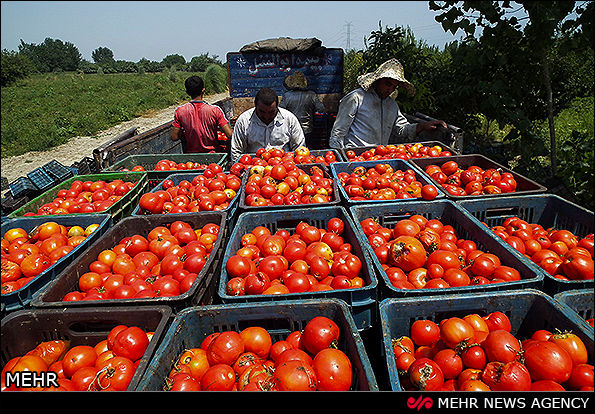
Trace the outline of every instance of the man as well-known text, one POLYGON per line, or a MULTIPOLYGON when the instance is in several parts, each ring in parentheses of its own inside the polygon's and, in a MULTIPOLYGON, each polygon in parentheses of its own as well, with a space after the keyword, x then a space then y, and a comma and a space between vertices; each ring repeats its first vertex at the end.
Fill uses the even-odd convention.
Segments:
POLYGON ((243 112, 238 118, 234 127, 231 143, 231 157, 234 162, 244 153, 255 153, 260 148, 269 148, 274 147, 281 148, 287 151, 294 151, 301 146, 305 146, 304 134, 296 116, 284 108, 279 108, 279 98, 274 90, 267 88, 261 88, 255 96, 255 107, 243 112))
POLYGON ((294 114, 298 119, 303 130, 307 147, 311 149, 317 147, 317 143, 313 142, 313 125, 315 112, 324 112, 325 108, 315 92, 308 89, 308 83, 304 74, 300 71, 296 71, 291 75, 287 76, 284 80, 283 84, 288 91, 283 96, 279 106, 288 110, 294 114))
POLYGON ((390 140, 398 139, 402 141, 412 141, 422 130, 434 130, 440 127, 446 128, 446 122, 439 120, 410 124, 400 110, 397 103, 390 95, 394 93, 398 85, 403 87, 412 95, 416 92, 413 85, 405 79, 403 68, 399 61, 393 58, 379 66, 376 71, 359 76, 358 81, 360 87, 344 96, 340 101, 337 116, 330 135, 329 142, 331 148, 360 147, 382 145, 387 145, 390 140))
POLYGON ((171 139, 175 141, 180 139, 182 129, 185 140, 185 153, 189 153, 222 152, 217 136, 218 128, 230 139, 232 135, 232 130, 221 108, 217 106, 206 103, 203 99, 205 90, 203 79, 198 76, 191 76, 185 80, 186 93, 192 98, 189 102, 176 108, 174 115, 173 127, 171 139))

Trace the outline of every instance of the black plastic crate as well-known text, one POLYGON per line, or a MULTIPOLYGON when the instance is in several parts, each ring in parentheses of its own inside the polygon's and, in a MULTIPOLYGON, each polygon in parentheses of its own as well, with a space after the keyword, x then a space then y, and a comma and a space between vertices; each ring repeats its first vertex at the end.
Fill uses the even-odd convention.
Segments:
POLYGON ((170 224, 178 220, 190 223, 193 228, 201 227, 208 223, 218 224, 222 230, 225 226, 227 214, 222 212, 203 212, 203 213, 142 216, 129 217, 122 220, 113 226, 87 249, 84 254, 76 258, 55 280, 36 295, 31 302, 31 307, 42 308, 65 308, 91 306, 98 308, 110 306, 153 305, 165 305, 170 307, 176 312, 188 306, 208 304, 213 302, 214 286, 214 279, 218 272, 224 244, 224 235, 220 232, 207 261, 194 283, 188 291, 178 296, 168 297, 93 300, 63 302, 62 298, 69 292, 78 290, 78 281, 81 275, 89 271, 90 264, 96 260, 101 251, 112 248, 124 238, 136 234, 146 237, 151 230, 158 226, 170 224))
POLYGON ((145 353, 139 363, 127 390, 131 391, 135 389, 156 350, 163 335, 170 323, 171 309, 165 306, 153 306, 149 307, 119 307, 68 309, 33 309, 23 310, 10 314, 1 320, 1 362, 3 366, 12 358, 22 355, 31 350, 41 342, 55 340, 70 340, 70 348, 80 345, 94 346, 107 338, 109 331, 117 325, 137 326, 146 331, 154 333, 145 353))
POLYGON ((13 196, 9 191, 7 196, 2 198, 1 205, 2 212, 2 216, 6 216, 27 203, 31 200, 28 196, 24 196, 17 198, 13 197, 13 196))
MULTIPOLYGON (((500 225, 508 218, 515 216, 530 223, 540 224, 545 229, 550 228, 563 229, 573 232, 578 238, 594 232, 595 223, 593 212, 579 206, 556 195, 548 194, 539 195, 523 196, 469 200, 461 200, 458 204, 479 221, 486 224, 489 228, 500 225)), ((513 252, 544 276, 544 288, 547 294, 553 295, 565 290, 589 288, 593 290, 594 284, 593 279, 587 280, 562 280, 555 278, 525 256, 510 247, 513 252)))
POLYGON ((455 200, 461 200, 483 198, 492 198, 514 196, 529 194, 541 194, 546 192, 546 187, 480 154, 468 154, 464 155, 456 155, 448 157, 430 158, 417 158, 409 160, 413 167, 429 178, 431 182, 438 186, 441 186, 425 172, 426 167, 433 164, 440 166, 449 161, 453 161, 457 162, 460 168, 465 169, 471 166, 477 166, 485 170, 491 168, 499 169, 502 172, 507 172, 513 175, 517 183, 517 187, 515 192, 505 193, 457 196, 453 195, 445 191, 446 197, 455 200))
POLYGON ((55 184, 54 180, 44 169, 40 167, 35 169, 27 174, 27 176, 36 187, 38 191, 42 193, 52 188, 55 184))
POLYGON ((230 234, 225 249, 219 279, 218 295, 224 304, 234 305, 238 303, 276 301, 284 300, 336 298, 345 301, 348 305, 356 322, 358 329, 363 330, 371 328, 377 320, 377 290, 378 282, 371 262, 365 253, 365 249, 362 245, 365 241, 356 229, 355 224, 344 207, 339 206, 317 207, 308 207, 304 206, 300 209, 292 209, 242 213, 230 234), (241 246, 241 239, 244 233, 251 232, 256 226, 263 226, 269 229, 272 234, 281 229, 287 230, 293 234, 298 223, 302 221, 319 228, 325 228, 332 217, 337 217, 344 221, 345 226, 342 236, 346 242, 352 245, 352 252, 361 260, 362 266, 360 277, 364 280, 364 286, 359 288, 339 289, 324 291, 293 293, 289 293, 281 295, 253 295, 235 296, 227 294, 226 287, 229 277, 225 265, 230 257, 234 255, 241 246))
POLYGON ((26 196, 30 198, 40 193, 35 185, 30 178, 26 177, 19 177, 14 181, 9 184, 10 190, 14 199, 17 199, 26 196))
POLYGON ((345 303, 336 299, 324 299, 320 300, 308 300, 243 304, 232 306, 212 306, 188 308, 178 314, 172 323, 137 387, 136 391, 161 391, 176 358, 186 349, 198 347, 204 338, 214 332, 222 332, 228 330, 240 331, 250 326, 259 326, 265 328, 271 335, 273 342, 284 339, 293 331, 301 331, 311 319, 317 316, 325 316, 334 321, 340 329, 340 335, 337 347, 347 355, 352 363, 353 373, 352 390, 379 391, 378 386, 361 338, 345 303))
POLYGON ((383 283, 380 291, 384 298, 389 297, 397 297, 459 294, 477 292, 530 288, 539 289, 543 287, 544 277, 511 251, 500 238, 491 232, 453 201, 444 199, 429 201, 417 201, 409 203, 392 202, 379 205, 359 205, 350 207, 350 211, 359 232, 366 241, 365 249, 379 276, 383 283), (500 258, 502 265, 513 267, 521 273, 521 280, 516 281, 457 287, 417 289, 400 289, 393 286, 371 246, 366 240, 360 222, 367 218, 377 219, 382 226, 392 229, 397 222, 418 213, 428 219, 440 219, 444 225, 451 225, 454 229, 459 238, 470 239, 476 243, 479 250, 495 254, 500 258))
POLYGON ((98 164, 95 159, 88 157, 84 157, 75 165, 78 170, 78 175, 83 175, 96 174, 100 172, 101 170, 98 164))
POLYGON ((391 390, 401 391, 391 340, 404 335, 409 336, 411 326, 415 320, 428 319, 438 323, 442 320, 451 317, 462 317, 474 313, 483 316, 495 311, 500 311, 507 315, 511 323, 511 333, 524 340, 537 330, 544 329, 551 331, 560 330, 571 330, 585 343, 589 356, 589 363, 593 364, 594 354, 594 339, 592 333, 583 329, 578 316, 571 313, 548 295, 532 289, 503 292, 489 292, 459 295, 431 296, 416 298, 391 298, 380 302, 380 322, 382 326, 383 340, 381 353, 385 354, 391 390))
POLYGON ((56 160, 52 160, 46 164, 42 167, 49 175, 49 176, 53 178, 55 183, 58 184, 71 177, 74 176, 73 171, 56 160))
POLYGON ((569 307, 571 311, 576 313, 587 330, 591 332, 591 336, 593 336, 594 330, 593 326, 586 322, 587 319, 591 319, 595 317, 595 312, 594 293, 593 289, 582 289, 578 290, 568 290, 557 294, 553 296, 554 299, 564 305, 569 307))

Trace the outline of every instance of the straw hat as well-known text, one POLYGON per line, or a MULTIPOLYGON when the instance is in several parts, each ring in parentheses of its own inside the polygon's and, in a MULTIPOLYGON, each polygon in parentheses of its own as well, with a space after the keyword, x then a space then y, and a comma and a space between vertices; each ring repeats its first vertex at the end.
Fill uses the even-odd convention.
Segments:
POLYGON ((284 79, 283 84, 287 90, 307 90, 308 86, 307 80, 304 74, 300 71, 297 71, 292 74, 288 76, 284 79))
POLYGON ((357 79, 358 83, 364 90, 368 90, 375 81, 382 78, 390 78, 399 82, 399 85, 405 88, 412 97, 415 93, 415 87, 410 82, 405 79, 403 67, 401 63, 395 58, 393 58, 385 62, 378 67, 376 71, 360 75, 357 79))

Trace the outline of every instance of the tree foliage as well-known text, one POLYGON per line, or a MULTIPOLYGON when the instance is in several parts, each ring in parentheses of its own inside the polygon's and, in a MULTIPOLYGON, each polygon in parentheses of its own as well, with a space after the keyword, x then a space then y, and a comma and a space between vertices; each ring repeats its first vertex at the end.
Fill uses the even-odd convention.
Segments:
POLYGON ((167 68, 174 67, 178 68, 185 65, 186 61, 184 57, 178 54, 170 54, 163 58, 161 62, 162 65, 167 68))
POLYGON ((37 45, 33 43, 28 44, 21 39, 19 47, 19 53, 29 58, 39 72, 66 71, 76 71, 82 59, 81 55, 77 47, 73 44, 69 42, 64 42, 59 39, 53 39, 48 37, 42 43, 37 45))
POLYGON ((1 60, 0 79, 1 86, 6 86, 14 84, 18 80, 23 79, 27 77, 37 69, 27 57, 14 51, 10 51, 6 49, 2 50, 1 60))
POLYGON ((115 62, 114 57, 112 50, 106 47, 99 47, 92 52, 92 57, 95 63, 101 66, 113 66, 115 62))

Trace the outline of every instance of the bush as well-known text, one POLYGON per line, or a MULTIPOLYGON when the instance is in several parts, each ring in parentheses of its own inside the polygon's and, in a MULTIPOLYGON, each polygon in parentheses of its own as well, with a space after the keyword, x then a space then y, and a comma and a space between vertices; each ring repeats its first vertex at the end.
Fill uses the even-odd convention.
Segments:
POLYGON ((224 68, 217 64, 212 64, 207 67, 204 77, 205 84, 206 94, 211 94, 224 92, 227 88, 227 72, 224 68))
POLYGON ((2 50, 1 63, 1 86, 7 86, 13 84, 18 80, 26 78, 35 71, 35 67, 29 58, 14 51, 9 51, 5 49, 2 50))

